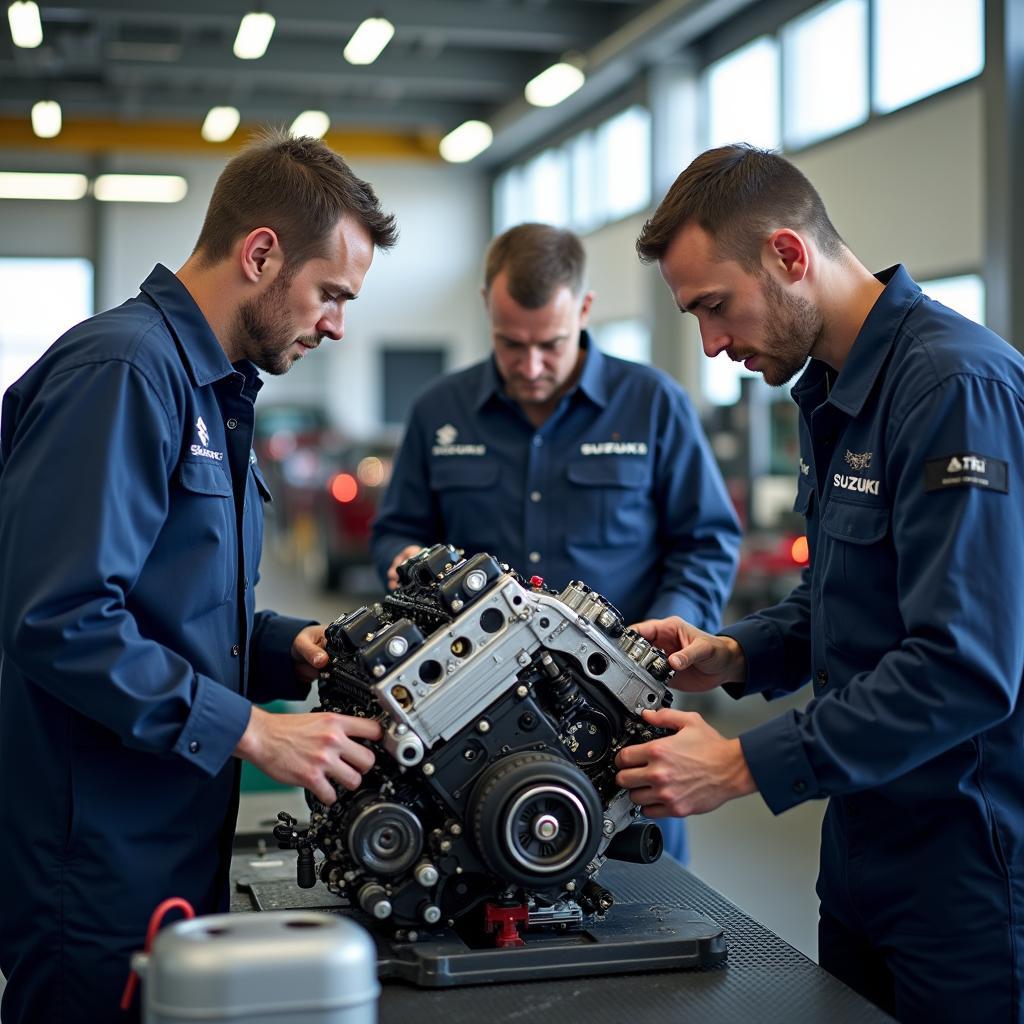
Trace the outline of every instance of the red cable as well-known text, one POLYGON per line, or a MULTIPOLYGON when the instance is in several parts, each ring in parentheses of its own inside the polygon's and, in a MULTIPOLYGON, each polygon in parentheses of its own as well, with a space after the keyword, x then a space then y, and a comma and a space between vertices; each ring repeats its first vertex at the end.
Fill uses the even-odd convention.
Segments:
MULTIPOLYGON (((144 949, 146 953, 150 952, 152 944, 157 932, 162 924, 163 918, 168 911, 176 908, 182 911, 185 919, 192 919, 196 916, 192 905, 185 899, 178 897, 173 897, 165 900, 156 908, 151 916, 147 930, 144 949)), ((138 982, 138 976, 134 968, 130 973, 120 1003, 121 1010, 125 1011, 130 1008, 138 982)))

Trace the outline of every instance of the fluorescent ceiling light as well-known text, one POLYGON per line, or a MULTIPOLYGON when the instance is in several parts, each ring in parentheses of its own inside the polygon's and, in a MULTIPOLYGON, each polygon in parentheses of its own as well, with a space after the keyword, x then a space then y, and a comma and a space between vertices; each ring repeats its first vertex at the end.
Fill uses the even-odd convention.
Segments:
POLYGON ((525 97, 533 106, 550 107, 556 105, 578 90, 584 83, 585 77, 582 71, 574 65, 562 62, 551 66, 531 80, 525 87, 525 97))
POLYGON ((24 48, 36 48, 42 43, 43 37, 39 8, 33 0, 15 0, 8 8, 8 17, 12 39, 16 46, 24 48))
POLYGON ((183 177, 171 175, 121 174, 103 174, 94 179, 93 194, 97 200, 113 202, 138 202, 171 203, 177 202, 184 198, 187 192, 187 182, 183 177))
POLYGON ((276 24, 275 19, 270 13, 264 13, 250 12, 242 18, 234 43, 233 52, 236 57, 242 59, 257 59, 263 56, 268 46, 276 24))
POLYGON ((215 106, 209 110, 204 120, 201 130, 202 137, 206 142, 217 143, 226 141, 233 135, 240 122, 240 114, 237 108, 230 106, 215 106))
POLYGON ((53 138, 60 133, 62 126, 62 114, 60 104, 54 101, 38 101, 33 106, 31 112, 31 123, 35 135, 41 138, 53 138))
POLYGON ((85 175, 69 173, 34 173, 0 172, 0 199, 34 199, 75 200, 80 199, 87 193, 88 181, 85 175))
POLYGON ((324 111, 312 110, 307 110, 298 115, 290 127, 289 132, 294 137, 305 137, 322 138, 326 133, 330 125, 330 118, 324 111))
POLYGON ((373 63, 394 35, 395 30, 393 24, 385 18, 367 18, 357 28, 343 51, 344 58, 352 65, 367 65, 373 63))
POLYGON ((468 120, 456 128, 441 140, 439 146, 440 155, 448 162, 461 163, 471 160, 490 146, 493 139, 492 129, 487 123, 477 120, 468 120))

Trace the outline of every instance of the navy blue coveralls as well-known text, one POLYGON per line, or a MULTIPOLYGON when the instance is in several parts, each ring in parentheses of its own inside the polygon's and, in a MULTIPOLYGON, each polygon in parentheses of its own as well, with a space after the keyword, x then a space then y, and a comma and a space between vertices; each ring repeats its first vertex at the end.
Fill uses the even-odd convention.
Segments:
POLYGON ((820 958, 823 965, 905 1021, 1021 1021, 1024 954, 1024 709, 1020 695, 1024 661, 1024 358, 998 337, 923 295, 901 266, 878 275, 886 287, 866 320, 838 377, 813 360, 792 392, 801 412, 797 510, 806 516, 811 558, 801 584, 787 599, 722 631, 739 641, 747 658, 747 685, 728 687, 734 696, 760 691, 770 698, 813 681, 813 698, 803 712, 791 711, 741 735, 742 748, 761 794, 775 814, 809 798, 828 796, 818 886, 821 903, 820 958))
MULTIPOLYGON (((604 355, 584 331, 580 343, 587 353, 579 380, 544 424, 536 428, 508 395, 492 358, 438 380, 416 402, 374 530, 373 551, 382 579, 396 554, 409 544, 449 542, 471 553, 487 551, 514 566, 523 576, 542 575, 547 585, 561 590, 571 579, 580 579, 614 603, 629 624, 649 617, 679 616, 714 631, 735 577, 740 539, 738 522, 695 411, 682 388, 659 370, 604 355)), ((662 823, 668 852, 685 861, 683 822, 662 823)))
POLYGON ((253 595, 262 543, 263 501, 270 498, 250 448, 258 373, 248 361, 232 366, 188 292, 168 269, 157 265, 137 298, 86 321, 63 336, 4 396, 0 442, 0 626, 3 632, 0 689, 0 967, 8 980, 2 1007, 4 1024, 125 1020, 116 1007, 134 949, 140 948, 150 913, 167 896, 185 896, 200 913, 226 909, 228 865, 238 792, 238 762, 231 755, 248 722, 252 701, 303 696, 293 672, 290 645, 307 621, 254 612, 253 595))

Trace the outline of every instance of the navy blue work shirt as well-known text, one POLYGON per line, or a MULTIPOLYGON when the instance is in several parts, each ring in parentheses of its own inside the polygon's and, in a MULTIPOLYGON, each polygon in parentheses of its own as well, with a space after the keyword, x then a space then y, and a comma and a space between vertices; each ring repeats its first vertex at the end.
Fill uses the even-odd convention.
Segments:
POLYGON ((0 813, 0 967, 8 978, 3 1019, 104 1019, 110 987, 125 983, 129 954, 143 939, 149 914, 167 896, 184 896, 202 913, 225 907, 227 866, 237 798, 238 762, 231 755, 246 726, 253 701, 302 697, 289 648, 306 621, 253 611, 267 490, 251 450, 258 372, 247 360, 232 367, 195 302, 173 273, 157 265, 136 298, 71 329, 5 394, 0 429, 0 813))
POLYGON ((604 355, 584 332, 580 343, 587 353, 580 378, 541 427, 534 427, 506 390, 492 358, 440 379, 417 400, 373 532, 373 554, 383 579, 395 555, 408 545, 449 542, 471 553, 488 550, 527 577, 538 575, 556 590, 579 578, 611 601, 629 622, 677 614, 705 629, 715 629, 735 575, 740 537, 737 519, 694 409, 680 386, 659 370, 604 355))
POLYGON ((806 516, 811 559, 800 586, 782 603, 722 630, 740 643, 747 658, 747 684, 728 687, 734 696, 760 691, 770 697, 813 681, 813 698, 804 711, 788 712, 741 735, 742 748, 761 794, 774 813, 813 797, 831 796, 824 827, 819 895, 831 916, 909 961, 921 990, 899 1013, 900 1019, 1017 1019, 1024 947, 1024 713, 1020 694, 1024 665, 1024 591, 1024 358, 996 335, 925 296, 901 266, 877 275, 886 287, 868 316, 839 375, 812 360, 792 392, 801 410, 797 510, 806 516), (985 1012, 990 997, 1000 1012, 985 1012))

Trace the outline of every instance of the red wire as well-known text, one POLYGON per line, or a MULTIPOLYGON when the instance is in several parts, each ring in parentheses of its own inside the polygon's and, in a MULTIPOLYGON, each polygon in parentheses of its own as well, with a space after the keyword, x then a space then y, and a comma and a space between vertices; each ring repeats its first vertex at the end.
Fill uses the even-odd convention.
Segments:
MULTIPOLYGON (((192 905, 185 899, 178 897, 171 897, 160 903, 151 916, 147 930, 144 949, 148 953, 151 949, 152 944, 157 932, 162 924, 163 918, 168 911, 176 908, 181 910, 185 919, 192 919, 196 916, 192 905)), ((129 1009, 133 1000, 138 981, 138 976, 134 968, 130 973, 120 1003, 120 1008, 125 1011, 129 1009)))

